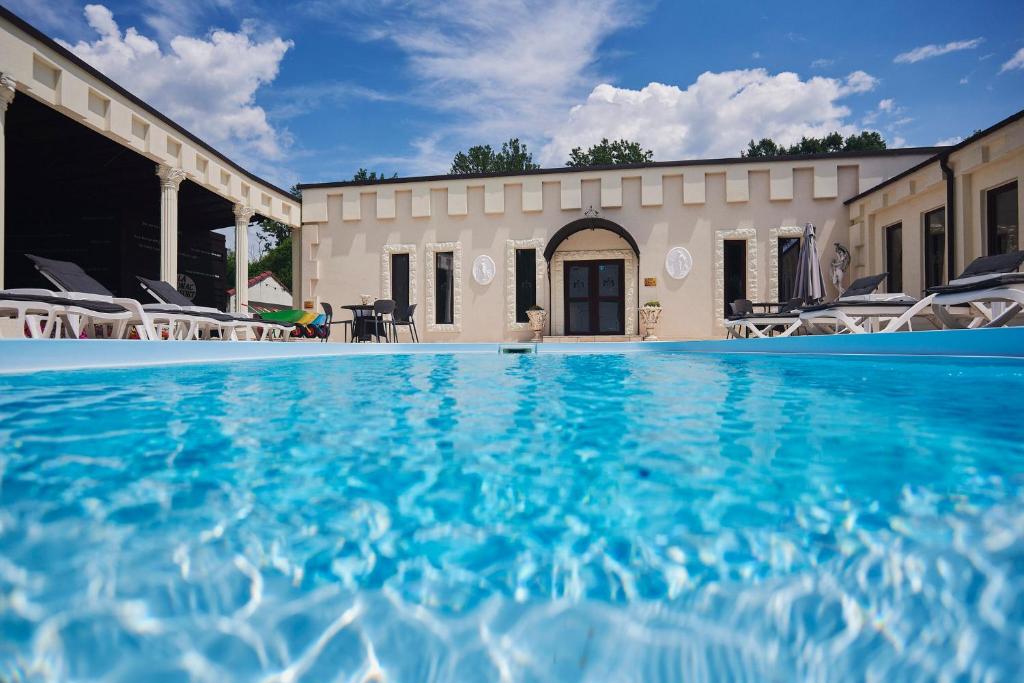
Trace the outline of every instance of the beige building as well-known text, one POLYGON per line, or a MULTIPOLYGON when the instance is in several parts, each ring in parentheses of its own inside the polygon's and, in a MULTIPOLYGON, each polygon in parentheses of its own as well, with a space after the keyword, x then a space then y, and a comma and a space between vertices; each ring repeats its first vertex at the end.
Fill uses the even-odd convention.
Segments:
POLYGON ((850 243, 853 248, 853 271, 855 276, 885 271, 889 273, 888 290, 920 296, 927 287, 944 283, 956 277, 974 258, 1020 250, 1021 183, 1024 179, 1024 115, 1022 111, 870 189, 847 200, 850 218, 850 243))
POLYGON ((529 339, 523 308, 534 301, 549 312, 547 335, 559 337, 634 336, 641 333, 637 310, 646 301, 658 300, 664 308, 658 336, 669 339, 721 337, 727 302, 740 298, 774 302, 789 298, 798 243, 805 222, 815 224, 823 262, 831 260, 835 241, 848 247, 851 237, 846 200, 931 158, 939 149, 921 148, 868 153, 843 153, 762 160, 728 159, 658 163, 591 169, 545 169, 521 174, 408 178, 372 183, 329 183, 303 186, 302 227, 293 258, 297 299, 304 305, 357 303, 363 294, 415 303, 417 323, 424 341, 511 341, 529 339))
POLYGON ((1024 165, 1022 112, 953 147, 772 158, 699 160, 587 169, 555 168, 516 174, 406 178, 367 183, 305 184, 301 205, 293 196, 252 174, 0 6, 0 287, 46 286, 24 256, 25 252, 77 262, 118 295, 143 297, 134 276, 159 277, 194 295, 196 304, 227 306, 227 289, 236 284, 235 309, 247 310, 247 223, 259 215, 293 227, 293 306, 316 310, 326 301, 338 308, 368 295, 416 306, 416 322, 424 341, 515 341, 529 338, 526 309, 533 303, 546 309, 548 336, 630 338, 641 334, 638 306, 656 299, 664 309, 658 336, 669 339, 721 337, 728 302, 741 297, 763 302, 785 301, 792 290, 796 254, 804 224, 815 224, 822 263, 830 262, 835 242, 849 248, 853 261, 840 286, 863 274, 890 271, 889 286, 917 296, 926 286, 948 280, 976 256, 1019 248, 1020 181, 1024 165), (235 225, 236 283, 225 282, 225 239, 215 230, 235 225))
POLYGON ((24 253, 77 262, 114 293, 144 298, 135 275, 160 278, 195 296, 196 304, 225 306, 227 289, 233 284, 243 292, 235 307, 242 312, 247 308, 248 223, 258 215, 298 228, 301 208, 297 198, 251 173, 101 73, 4 7, 0 7, 0 287, 50 287, 33 269, 24 253), (239 257, 237 283, 226 282, 224 237, 213 231, 235 225, 235 249, 239 257))

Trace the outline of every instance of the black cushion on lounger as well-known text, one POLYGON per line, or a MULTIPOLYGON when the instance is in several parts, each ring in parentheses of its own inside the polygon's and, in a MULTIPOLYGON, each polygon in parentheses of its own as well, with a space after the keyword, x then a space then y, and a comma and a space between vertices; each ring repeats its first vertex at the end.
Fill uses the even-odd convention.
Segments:
POLYGON ((100 313, 114 314, 127 312, 129 310, 120 305, 110 302, 88 299, 62 299, 60 304, 66 307, 72 307, 100 313))
POLYGON ((975 258, 961 274, 958 279, 988 274, 1005 273, 1012 273, 1018 270, 1024 262, 1024 251, 1016 251, 1011 253, 975 258))
POLYGON ((86 310, 103 313, 122 313, 128 311, 124 307, 111 302, 88 299, 74 299, 65 297, 6 292, 0 292, 0 301, 12 301, 37 302, 68 307, 72 306, 86 310))
POLYGON ((991 288, 1015 284, 1024 284, 1024 273, 1005 273, 1001 274, 993 274, 989 277, 984 278, 977 281, 960 284, 953 284, 929 287, 926 293, 933 294, 948 294, 974 291, 978 291, 991 288))
POLYGON ((168 283, 161 280, 155 280, 137 276, 143 289, 150 293, 158 302, 178 306, 186 306, 190 307, 195 305, 194 303, 178 291, 175 287, 168 283))
POLYGON ((816 312, 826 310, 845 308, 868 307, 909 307, 919 302, 918 300, 911 297, 906 298, 865 300, 846 301, 842 299, 837 300, 833 302, 804 307, 802 312, 816 312))
POLYGON ((39 302, 49 304, 64 304, 68 299, 54 296, 10 292, 0 292, 0 301, 39 302))
POLYGON ((165 307, 147 305, 144 309, 147 313, 157 313, 204 318, 210 319, 223 322, 234 321, 235 317, 228 314, 210 311, 191 311, 169 306, 165 307))
POLYGON ((75 263, 35 256, 30 254, 25 255, 32 260, 38 270, 48 276, 66 291, 105 296, 113 296, 112 292, 96 280, 90 276, 75 263))
POLYGON ((856 280, 841 294, 840 298, 855 296, 862 296, 870 294, 874 292, 882 281, 888 276, 887 272, 875 275, 863 277, 856 280))

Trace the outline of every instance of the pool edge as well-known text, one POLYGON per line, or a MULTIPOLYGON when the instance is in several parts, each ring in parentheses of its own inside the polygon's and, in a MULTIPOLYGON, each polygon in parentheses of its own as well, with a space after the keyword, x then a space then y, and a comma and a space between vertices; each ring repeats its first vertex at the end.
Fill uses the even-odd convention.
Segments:
MULTIPOLYGON (((0 374, 23 374, 37 372, 124 368, 245 361, 374 355, 499 353, 506 343, 371 344, 178 341, 147 342, 132 340, 45 340, 14 339, 0 341, 0 374)), ((1007 328, 910 332, 886 334, 801 336, 784 338, 688 341, 552 343, 533 344, 533 352, 540 354, 627 353, 676 352, 722 355, 886 356, 1024 359, 1024 327, 1007 328)), ((516 347, 532 345, 517 342, 516 347)))

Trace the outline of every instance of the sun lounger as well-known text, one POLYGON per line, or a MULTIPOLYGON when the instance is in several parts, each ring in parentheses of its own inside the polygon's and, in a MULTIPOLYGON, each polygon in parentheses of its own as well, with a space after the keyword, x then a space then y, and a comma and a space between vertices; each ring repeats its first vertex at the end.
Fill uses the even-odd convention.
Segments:
POLYGON ((944 327, 955 329, 1004 326, 1020 313, 1024 304, 1024 273, 1017 272, 1024 263, 1024 250, 1005 254, 980 257, 971 262, 959 277, 944 285, 929 288, 924 298, 902 316, 890 322, 882 331, 887 332, 899 330, 908 323, 908 319, 926 307, 944 327))
POLYGON ((160 310, 170 312, 176 311, 181 315, 191 316, 189 329, 185 333, 187 338, 211 338, 213 330, 217 332, 218 339, 238 340, 240 331, 248 340, 283 340, 287 339, 293 327, 290 323, 264 320, 250 316, 225 313, 214 308, 196 306, 167 282, 137 276, 142 288, 159 303, 160 310))
POLYGON ((31 338, 51 338, 58 326, 61 305, 68 301, 57 297, 47 290, 26 289, 0 291, 0 317, 13 318, 25 335, 31 338))
POLYGON ((139 302, 133 299, 117 297, 73 263, 27 255, 44 277, 57 287, 58 291, 39 289, 23 289, 5 290, 2 308, 7 311, 16 308, 14 299, 20 299, 23 304, 36 307, 34 313, 25 312, 24 319, 28 324, 30 336, 48 336, 62 333, 67 336, 80 337, 91 328, 92 336, 116 338, 127 336, 128 329, 135 329, 140 339, 160 339, 154 320, 169 324, 165 316, 150 316, 139 302), (39 327, 40 316, 49 305, 45 327, 39 327))
MULTIPOLYGON (((848 333, 859 334, 883 330, 890 322, 902 316, 919 304, 919 300, 902 293, 876 293, 875 291, 889 273, 882 273, 861 278, 855 281, 833 302, 804 307, 799 314, 805 328, 811 334, 841 334, 848 333)), ((927 315, 926 307, 920 307, 907 317, 906 324, 911 328, 915 320, 924 325, 921 319, 927 315)))
POLYGON ((748 300, 740 300, 734 308, 734 314, 726 319, 727 338, 751 337, 762 338, 774 336, 779 337, 788 337, 795 333, 801 326, 799 307, 801 303, 800 299, 792 299, 776 313, 761 313, 753 311, 753 304, 748 300))

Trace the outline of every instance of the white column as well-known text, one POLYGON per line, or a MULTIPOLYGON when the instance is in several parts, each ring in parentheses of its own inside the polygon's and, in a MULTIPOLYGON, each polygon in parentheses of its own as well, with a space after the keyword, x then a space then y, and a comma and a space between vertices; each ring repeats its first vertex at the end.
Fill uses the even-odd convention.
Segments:
POLYGON ((9 75, 0 73, 0 289, 4 289, 5 233, 5 121, 6 111, 9 105, 13 100, 15 93, 15 82, 9 75))
POLYGON ((248 227, 254 213, 253 208, 240 204, 235 204, 233 208, 235 219, 235 255, 236 259, 235 286, 235 300, 234 311, 240 313, 248 312, 248 273, 249 261, 248 238, 248 227))
POLYGON ((164 281, 177 288, 178 242, 178 190, 181 182, 185 177, 185 172, 181 169, 170 167, 163 164, 157 164, 156 173, 159 179, 161 188, 160 211, 161 241, 160 246, 161 262, 160 277, 164 281))

